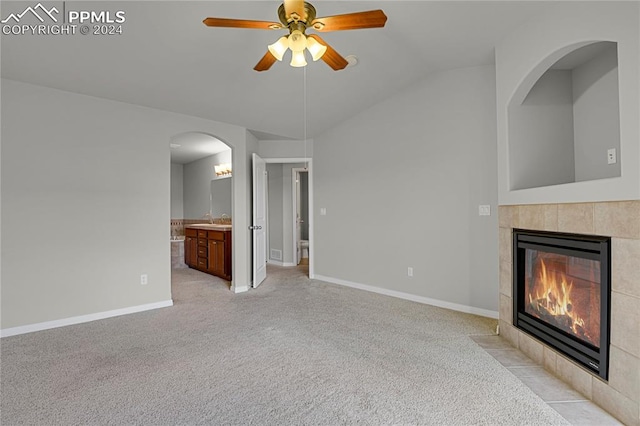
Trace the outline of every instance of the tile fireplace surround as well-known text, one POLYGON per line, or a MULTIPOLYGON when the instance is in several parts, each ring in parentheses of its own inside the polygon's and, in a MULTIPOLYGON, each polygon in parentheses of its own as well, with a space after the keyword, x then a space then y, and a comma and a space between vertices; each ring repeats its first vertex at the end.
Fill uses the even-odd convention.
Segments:
POLYGON ((509 342, 545 368, 572 386, 586 397, 602 407, 629 426, 640 426, 640 201, 504 206, 499 206, 500 286, 500 332, 509 342), (512 228, 610 236, 612 238, 611 251, 611 332, 609 382, 604 381, 588 372, 564 356, 512 326, 512 228))

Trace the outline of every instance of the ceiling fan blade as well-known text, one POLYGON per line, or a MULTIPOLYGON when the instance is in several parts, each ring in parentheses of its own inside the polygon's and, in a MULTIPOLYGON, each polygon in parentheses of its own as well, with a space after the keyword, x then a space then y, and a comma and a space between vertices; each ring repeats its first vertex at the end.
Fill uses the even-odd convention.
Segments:
POLYGON ((305 18, 304 0, 285 0, 283 1, 286 17, 291 17, 292 13, 297 14, 299 20, 305 18))
POLYGON ((281 29, 282 27, 281 23, 264 21, 248 20, 239 19, 221 18, 209 17, 203 20, 204 24, 211 27, 228 27, 233 28, 256 29, 281 29))
POLYGON ((316 34, 310 34, 306 37, 315 39, 319 43, 327 47, 327 49, 321 59, 334 70, 338 71, 344 69, 348 65, 348 61, 343 57, 320 37, 316 34))
POLYGON ((384 26, 387 20, 387 17, 382 10, 371 10, 373 11, 368 11, 317 18, 312 21, 311 26, 318 31, 333 31, 357 29, 385 27, 384 26))
POLYGON ((259 71, 265 71, 269 69, 277 60, 270 51, 267 50, 266 54, 264 55, 254 68, 254 70, 259 71))

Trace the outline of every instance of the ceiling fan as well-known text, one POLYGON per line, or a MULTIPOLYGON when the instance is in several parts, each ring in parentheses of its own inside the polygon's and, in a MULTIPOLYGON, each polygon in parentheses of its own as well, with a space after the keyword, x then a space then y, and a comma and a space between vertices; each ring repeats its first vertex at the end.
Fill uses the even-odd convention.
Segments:
POLYGON ((224 27, 254 29, 269 29, 273 30, 288 29, 289 34, 280 38, 274 43, 269 45, 266 53, 253 69, 257 71, 266 71, 277 61, 281 61, 288 48, 292 51, 292 59, 290 65, 296 67, 302 67, 307 65, 304 53, 304 49, 308 50, 314 61, 321 59, 333 69, 337 71, 343 69, 348 65, 348 61, 316 34, 305 34, 306 30, 310 28, 322 32, 384 27, 387 17, 382 10, 375 10, 323 17, 317 18, 314 6, 304 0, 285 0, 278 9, 278 15, 280 22, 275 22, 209 17, 203 20, 204 24, 211 27, 224 27))

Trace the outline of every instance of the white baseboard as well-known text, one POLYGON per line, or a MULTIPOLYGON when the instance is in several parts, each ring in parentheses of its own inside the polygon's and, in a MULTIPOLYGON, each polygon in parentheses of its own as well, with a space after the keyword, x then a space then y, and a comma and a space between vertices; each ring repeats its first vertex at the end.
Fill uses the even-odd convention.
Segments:
POLYGON ((295 263, 289 262, 283 262, 270 259, 266 262, 269 264, 272 264, 278 266, 284 267, 288 267, 297 266, 295 263))
POLYGON ((108 311, 85 315, 50 321, 4 329, 0 330, 0 336, 1 338, 23 334, 39 331, 71 325, 89 322, 118 316, 135 313, 161 308, 173 306, 173 302, 170 298, 169 300, 141 305, 124 308, 108 311))
POLYGON ((457 311, 496 319, 500 318, 498 312, 440 300, 415 295, 411 294, 353 282, 336 278, 316 274, 313 278, 319 280, 348 287, 354 288, 380 294, 407 300, 457 311))
POLYGON ((250 289, 249 288, 248 286, 234 286, 232 289, 233 293, 241 293, 246 292, 250 289))

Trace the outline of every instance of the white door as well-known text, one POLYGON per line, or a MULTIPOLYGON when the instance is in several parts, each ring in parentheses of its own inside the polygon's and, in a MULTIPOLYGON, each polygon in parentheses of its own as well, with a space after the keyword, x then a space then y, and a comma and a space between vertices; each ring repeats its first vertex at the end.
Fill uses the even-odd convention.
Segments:
POLYGON ((253 288, 258 287, 266 277, 266 266, 267 262, 266 253, 266 191, 267 187, 266 170, 266 162, 261 158, 257 154, 253 153, 252 161, 253 165, 253 210, 252 214, 253 218, 252 228, 253 238, 253 288))

